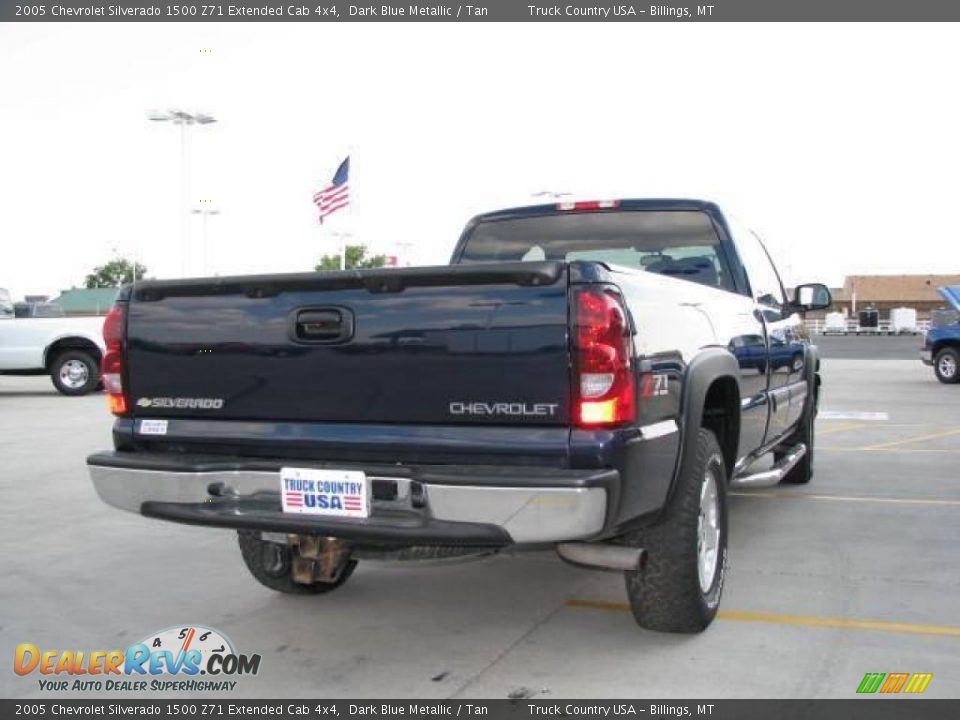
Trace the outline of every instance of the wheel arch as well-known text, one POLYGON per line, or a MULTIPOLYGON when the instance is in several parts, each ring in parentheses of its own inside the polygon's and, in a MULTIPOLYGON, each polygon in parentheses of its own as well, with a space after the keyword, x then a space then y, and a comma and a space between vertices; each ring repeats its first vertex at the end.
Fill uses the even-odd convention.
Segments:
POLYGON ((954 337, 945 337, 937 339, 933 344, 931 348, 932 355, 934 356, 944 349, 949 347, 960 351, 960 336, 954 337))
POLYGON ((65 351, 72 350, 80 350, 88 352, 94 357, 98 364, 102 358, 102 350, 99 344, 87 337, 80 335, 69 335, 58 338, 50 343, 46 348, 44 352, 44 367, 47 371, 51 370, 53 364, 56 358, 65 351))
POLYGON ((696 458, 696 436, 700 428, 705 427, 715 433, 724 455, 724 462, 729 476, 737 460, 740 430, 740 409, 739 364, 731 352, 725 348, 711 347, 703 350, 696 355, 685 370, 680 406, 680 445, 670 490, 670 497, 674 494, 679 478, 696 458))

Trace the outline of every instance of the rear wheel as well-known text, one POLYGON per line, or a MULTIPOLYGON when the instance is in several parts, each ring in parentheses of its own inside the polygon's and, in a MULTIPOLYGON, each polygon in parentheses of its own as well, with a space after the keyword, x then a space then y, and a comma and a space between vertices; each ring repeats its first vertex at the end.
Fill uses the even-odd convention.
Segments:
POLYGON ((357 564, 355 560, 349 560, 335 581, 329 582, 318 581, 307 584, 297 582, 293 576, 293 568, 297 555, 297 550, 287 545, 263 540, 257 531, 239 530, 238 538, 242 556, 247 568, 259 583, 275 591, 287 594, 311 595, 328 593, 342 586, 352 574, 357 564))
POLYGON ((51 380, 58 391, 65 395, 76 396, 87 394, 95 390, 100 382, 98 363, 96 358, 88 352, 80 350, 68 350, 57 355, 51 365, 51 380))
POLYGON ((695 439, 697 444, 695 460, 680 478, 662 522, 631 534, 625 538, 628 545, 645 548, 646 554, 639 570, 625 572, 627 594, 636 623, 647 629, 675 633, 693 633, 702 631, 712 622, 718 609, 726 571, 728 526, 726 496, 726 470, 721 450, 713 433, 701 428, 695 439))
POLYGON ((934 369, 936 376, 941 383, 950 384, 960 382, 960 351, 956 348, 948 347, 939 351, 936 355, 934 361, 934 369))

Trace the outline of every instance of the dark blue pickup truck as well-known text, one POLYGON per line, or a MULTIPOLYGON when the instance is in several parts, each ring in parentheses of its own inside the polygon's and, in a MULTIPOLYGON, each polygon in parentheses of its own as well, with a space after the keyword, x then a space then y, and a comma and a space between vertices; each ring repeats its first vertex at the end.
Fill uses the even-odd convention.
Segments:
POLYGON ((801 285, 789 299, 760 240, 707 202, 688 200, 625 200, 560 203, 488 213, 469 222, 448 266, 145 282, 124 289, 105 324, 104 381, 114 415, 113 449, 87 459, 96 491, 109 504, 156 519, 238 530, 243 559, 258 582, 284 593, 324 593, 341 586, 364 558, 453 558, 514 549, 554 549, 568 562, 623 572, 637 623, 656 630, 691 633, 707 627, 719 606, 727 558, 727 488, 808 482, 813 472, 814 420, 819 389, 818 356, 801 331, 800 312, 829 305, 829 291, 820 284, 801 285))
MULTIPOLYGON (((921 359, 925 364, 933 366, 935 375, 940 382, 947 384, 960 383, 960 322, 953 322, 949 324, 931 327, 926 335, 924 346, 921 351, 921 359)), ((938 289, 940 293, 956 312, 960 313, 960 286, 949 286, 938 289)))

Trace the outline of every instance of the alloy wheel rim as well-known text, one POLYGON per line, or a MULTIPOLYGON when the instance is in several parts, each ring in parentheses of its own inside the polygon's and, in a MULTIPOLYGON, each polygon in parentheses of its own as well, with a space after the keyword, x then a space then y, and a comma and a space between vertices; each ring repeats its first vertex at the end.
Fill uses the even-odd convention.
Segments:
POLYGON ((939 361, 939 369, 942 376, 949 378, 954 377, 957 371, 957 364, 955 359, 951 355, 947 354, 942 357, 939 361))
POLYGON ((78 360, 69 360, 61 366, 59 373, 59 378, 63 385, 69 388, 74 389, 83 387, 89 380, 89 371, 85 363, 78 360))
POLYGON ((717 482, 713 468, 709 467, 705 472, 701 489, 698 525, 698 576, 702 593, 707 593, 712 587, 717 570, 719 557, 720 523, 719 499, 717 489, 717 482))

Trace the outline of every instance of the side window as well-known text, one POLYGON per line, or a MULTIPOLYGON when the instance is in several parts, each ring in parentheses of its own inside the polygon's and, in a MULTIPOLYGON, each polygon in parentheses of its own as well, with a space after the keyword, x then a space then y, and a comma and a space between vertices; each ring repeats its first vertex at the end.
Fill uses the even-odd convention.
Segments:
POLYGON ((14 309, 11 296, 7 290, 3 288, 0 288, 0 319, 14 318, 14 309))
POLYGON ((746 269, 753 298, 762 307, 762 311, 769 321, 775 321, 783 318, 785 309, 785 297, 780 279, 762 243, 757 235, 736 221, 727 221, 734 235, 734 241, 746 269))

